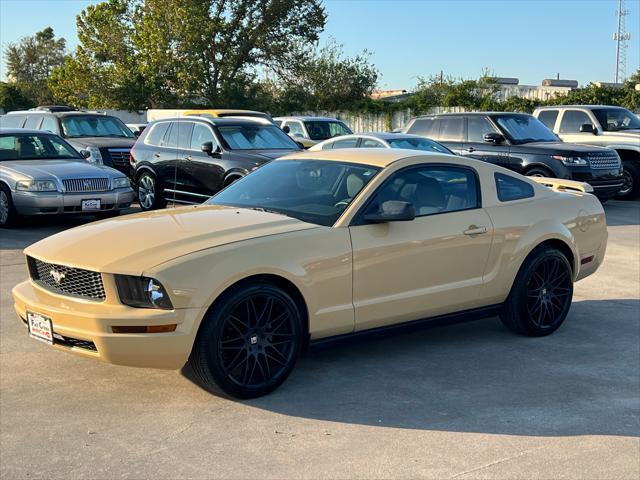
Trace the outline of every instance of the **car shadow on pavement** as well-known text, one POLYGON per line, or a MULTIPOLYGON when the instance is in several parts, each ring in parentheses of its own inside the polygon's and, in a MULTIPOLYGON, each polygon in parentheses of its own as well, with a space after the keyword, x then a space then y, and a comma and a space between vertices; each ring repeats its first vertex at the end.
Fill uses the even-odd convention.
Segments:
POLYGON ((398 428, 542 436, 593 435, 639 435, 640 389, 640 299, 578 301, 573 304, 568 320, 554 335, 541 338, 530 338, 512 334, 495 318, 396 335, 309 352, 301 358, 289 379, 277 390, 268 396, 244 402, 248 405, 285 415, 326 421, 398 428))
POLYGON ((604 205, 604 206, 606 216, 607 226, 613 226, 640 225, 640 201, 619 201, 611 200, 604 205))

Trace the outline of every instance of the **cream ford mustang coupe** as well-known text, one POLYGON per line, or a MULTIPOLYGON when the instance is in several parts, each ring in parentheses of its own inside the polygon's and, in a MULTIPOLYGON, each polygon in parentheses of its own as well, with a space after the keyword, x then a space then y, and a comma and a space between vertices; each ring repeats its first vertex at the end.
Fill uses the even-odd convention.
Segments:
POLYGON ((522 335, 539 336, 550 334, 562 324, 571 306, 573 283, 594 272, 603 260, 607 238, 605 216, 599 201, 575 182, 544 179, 553 189, 491 164, 450 155, 397 149, 355 149, 299 153, 271 162, 217 194, 203 205, 143 213, 87 225, 56 234, 25 249, 31 279, 14 287, 15 308, 31 336, 63 350, 121 365, 177 369, 189 361, 202 385, 213 390, 215 384, 232 396, 246 398, 264 395, 279 386, 289 375, 305 343, 404 324, 424 319, 475 318, 499 315, 506 326, 522 335))

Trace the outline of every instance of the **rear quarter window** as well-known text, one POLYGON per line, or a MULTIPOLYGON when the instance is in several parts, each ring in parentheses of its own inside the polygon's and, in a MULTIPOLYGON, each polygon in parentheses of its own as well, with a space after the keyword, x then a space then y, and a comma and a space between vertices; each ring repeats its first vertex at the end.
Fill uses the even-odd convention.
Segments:
POLYGON ((555 125, 558 114, 558 110, 544 110, 539 113, 537 118, 546 126, 551 130, 554 130, 555 125))
POLYGON ((146 138, 145 143, 152 146, 162 146, 162 140, 164 137, 170 124, 169 122, 162 122, 153 125, 146 138))
POLYGON ((498 199, 502 202, 514 201, 515 200, 530 198, 534 196, 534 187, 527 182, 505 174, 499 173, 495 173, 495 180, 498 199))
POLYGON ((0 127, 5 128, 22 128, 25 121, 26 116, 22 115, 5 115, 0 117, 0 127))

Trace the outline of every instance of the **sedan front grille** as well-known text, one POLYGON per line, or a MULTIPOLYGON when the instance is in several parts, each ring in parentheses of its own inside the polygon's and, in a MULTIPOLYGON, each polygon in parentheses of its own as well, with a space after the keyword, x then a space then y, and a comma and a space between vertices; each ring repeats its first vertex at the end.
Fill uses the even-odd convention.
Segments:
POLYGON ((129 160, 130 149, 124 148, 116 148, 112 149, 108 149, 108 151, 114 166, 119 166, 121 167, 130 165, 129 160))
POLYGON ((27 257, 28 265, 31 277, 34 282, 44 288, 59 294, 87 299, 91 300, 100 301, 105 299, 105 293, 101 274, 97 272, 55 264, 48 263, 31 257, 27 257))
POLYGON ((619 169, 621 164, 620 160, 617 153, 613 152, 606 152, 590 153, 587 158, 592 168, 597 169, 619 169))
POLYGON ((108 178, 81 178, 79 179, 64 179, 63 184, 66 192, 72 193, 87 192, 91 192, 108 191, 110 187, 110 183, 108 178))

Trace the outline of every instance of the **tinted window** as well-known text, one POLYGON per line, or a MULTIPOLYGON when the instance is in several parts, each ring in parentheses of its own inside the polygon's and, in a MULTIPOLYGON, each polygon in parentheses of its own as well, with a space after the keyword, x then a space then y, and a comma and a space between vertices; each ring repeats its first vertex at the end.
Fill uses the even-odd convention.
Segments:
POLYGON ((146 137, 144 142, 149 145, 156 146, 164 146, 163 139, 170 125, 170 122, 163 122, 154 124, 146 137))
POLYGON ((363 138, 365 139, 362 139, 360 144, 360 148, 384 148, 384 145, 380 142, 376 140, 367 138, 363 138))
POLYGON ((0 127, 5 128, 22 128, 25 119, 25 115, 5 115, 0 117, 0 127))
POLYGON ((191 139, 191 143, 190 147, 192 150, 196 150, 200 151, 203 143, 208 142, 212 142, 215 147, 216 142, 212 132, 208 126, 201 124, 194 124, 191 139))
POLYGON ((374 176, 380 170, 376 167, 332 161, 300 160, 280 160, 266 164, 249 175, 231 185, 205 203, 210 204, 225 205, 263 210, 297 218, 303 221, 328 226, 333 225, 355 197, 374 176))
POLYGON ((467 141, 470 142, 484 142, 484 135, 488 133, 496 133, 495 128, 491 124, 485 117, 477 116, 469 116, 467 120, 468 124, 467 141))
POLYGON ((566 110, 563 115, 560 126, 560 133, 578 133, 581 125, 586 124, 593 124, 590 118, 585 112, 574 110, 566 110))
POLYGON ((558 116, 558 110, 544 110, 538 113, 537 118, 546 126, 550 129, 553 130, 555 126, 556 120, 558 116))
POLYGON ((492 116, 492 118, 502 129, 504 134, 508 137, 510 141, 516 144, 520 144, 534 142, 557 142, 558 140, 554 133, 550 130, 541 122, 533 116, 526 114, 503 114, 492 116))
POLYGON ((380 211, 382 203, 390 200, 403 201, 413 204, 417 216, 459 211, 480 207, 478 182, 475 174, 471 169, 452 166, 425 166, 401 171, 390 178, 377 192, 372 202, 367 208, 366 213, 375 213, 380 211))
POLYGON ((386 139, 392 148, 400 148, 405 149, 429 151, 450 154, 454 153, 445 146, 427 138, 415 137, 405 137, 399 136, 398 138, 386 139))
POLYGON ((349 138, 333 142, 333 149, 350 148, 355 148, 357 144, 358 140, 357 136, 356 138, 349 138))
POLYGON ((464 117, 444 117, 440 119, 440 130, 439 134, 438 139, 444 141, 463 141, 464 125, 464 117))
POLYGON ((606 131, 616 131, 634 129, 640 129, 640 120, 638 117, 628 110, 623 108, 598 108, 596 109, 592 109, 592 113, 596 116, 602 128, 606 131))
POLYGON ((78 153, 68 144, 63 140, 58 137, 53 135, 39 134, 32 135, 28 134, 20 134, 16 135, 7 135, 0 137, 0 161, 9 160, 31 160, 54 159, 81 159, 78 153))
POLYGON ((190 122, 172 122, 170 130, 164 146, 171 148, 175 148, 186 149, 190 147, 191 137, 191 131, 194 124, 190 122))
POLYGON ((511 176, 500 173, 495 173, 496 186, 498 199, 503 202, 527 198, 534 197, 534 189, 529 183, 511 176))
POLYGON ((353 132, 345 126, 342 122, 334 121, 306 121, 305 124, 307 130, 310 138, 314 140, 323 140, 342 135, 347 135, 353 132))
POLYGON ((28 115, 24 127, 26 129, 37 129, 42 119, 42 116, 38 115, 28 115))
POLYGON ((422 118, 416 119, 406 132, 408 133, 415 134, 433 138, 438 138, 438 131, 436 127, 438 123, 436 119, 429 117, 431 118, 422 118))
POLYGON ((58 133, 58 123, 56 118, 55 117, 45 116, 40 126, 40 130, 47 131, 49 131, 53 133, 58 133))

